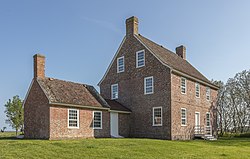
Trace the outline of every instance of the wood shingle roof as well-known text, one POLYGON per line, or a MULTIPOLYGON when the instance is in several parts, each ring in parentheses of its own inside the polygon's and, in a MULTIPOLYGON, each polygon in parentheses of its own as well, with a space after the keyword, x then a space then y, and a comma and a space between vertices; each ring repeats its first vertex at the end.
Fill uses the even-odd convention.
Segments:
POLYGON ((87 106, 101 108, 109 108, 109 106, 105 100, 98 93, 93 86, 82 84, 66 81, 50 78, 37 78, 37 80, 39 84, 42 88, 48 99, 50 103, 69 104, 83 106, 87 106))

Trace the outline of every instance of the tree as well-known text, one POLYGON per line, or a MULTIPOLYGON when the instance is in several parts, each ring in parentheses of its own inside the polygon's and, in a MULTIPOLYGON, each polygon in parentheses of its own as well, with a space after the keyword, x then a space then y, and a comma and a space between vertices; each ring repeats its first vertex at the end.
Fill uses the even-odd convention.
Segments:
POLYGON ((24 111, 22 105, 22 100, 21 100, 18 95, 14 96, 12 100, 10 98, 9 100, 5 105, 5 111, 7 119, 6 122, 7 123, 11 126, 12 126, 12 128, 16 130, 16 136, 18 131, 23 125, 24 123, 24 111))
POLYGON ((234 78, 230 78, 225 85, 220 81, 214 81, 212 82, 220 87, 220 88, 218 92, 217 107, 218 113, 218 122, 220 129, 220 133, 222 134, 226 132, 241 133, 249 131, 250 113, 250 70, 245 70, 241 72, 236 74, 234 78))

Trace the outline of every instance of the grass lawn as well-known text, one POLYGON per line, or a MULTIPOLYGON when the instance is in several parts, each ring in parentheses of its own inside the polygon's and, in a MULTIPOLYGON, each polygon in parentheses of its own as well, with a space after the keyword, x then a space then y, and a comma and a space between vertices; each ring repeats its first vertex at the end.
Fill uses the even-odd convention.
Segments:
POLYGON ((67 158, 97 158, 118 159, 123 158, 134 159, 173 158, 234 158, 232 159, 241 158, 250 158, 250 138, 221 139, 217 141, 206 141, 202 140, 186 141, 170 141, 164 140, 142 139, 93 139, 71 140, 58 141, 36 140, 19 140, 11 138, 16 134, 14 133, 0 133, 0 159, 5 158, 49 158, 47 159, 56 158, 60 159, 67 158))

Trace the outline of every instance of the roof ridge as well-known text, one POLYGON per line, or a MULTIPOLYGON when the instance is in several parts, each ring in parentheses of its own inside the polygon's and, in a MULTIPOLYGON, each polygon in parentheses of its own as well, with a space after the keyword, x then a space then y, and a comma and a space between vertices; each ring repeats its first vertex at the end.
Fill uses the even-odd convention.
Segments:
POLYGON ((162 48, 166 50, 176 56, 182 59, 183 60, 185 59, 183 59, 174 52, 167 48, 162 45, 158 44, 155 42, 144 36, 140 34, 137 36, 140 36, 148 40, 156 45, 157 45, 162 48))
POLYGON ((51 81, 56 80, 64 82, 72 83, 73 84, 77 84, 81 85, 86 86, 86 85, 91 86, 91 85, 83 83, 75 82, 67 80, 57 79, 58 78, 45 77, 46 79, 51 81))

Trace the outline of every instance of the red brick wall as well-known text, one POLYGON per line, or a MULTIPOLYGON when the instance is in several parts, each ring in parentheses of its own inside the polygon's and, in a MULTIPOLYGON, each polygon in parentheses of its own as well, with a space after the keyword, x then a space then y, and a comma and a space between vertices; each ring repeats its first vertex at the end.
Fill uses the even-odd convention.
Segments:
POLYGON ((93 110, 88 109, 84 109, 74 108, 72 109, 78 109, 79 111, 79 128, 68 128, 68 107, 52 106, 50 108, 50 139, 56 139, 77 138, 83 138, 104 137, 110 137, 109 126, 109 115, 108 111, 103 111, 102 116, 102 129, 99 130, 95 129, 94 131, 92 123, 93 117, 93 110))
POLYGON ((129 122, 130 114, 126 114, 120 113, 118 115, 119 124, 118 122, 119 126, 118 124, 119 130, 119 135, 125 137, 129 137, 130 133, 129 135, 130 129, 130 124, 129 122))
POLYGON ((117 83, 119 84, 119 97, 118 101, 125 106, 131 109, 132 113, 130 115, 130 137, 138 137, 159 138, 170 139, 170 74, 170 70, 164 66, 134 37, 131 37, 126 39, 119 52, 117 58, 124 56, 125 58, 125 72, 121 73, 117 73, 117 60, 116 58, 108 73, 106 77, 100 85, 100 89, 101 95, 105 98, 110 99, 111 85, 117 83), (153 124, 152 107, 159 107, 160 105, 163 109, 163 126, 156 127, 152 126, 153 124), (148 95, 144 95, 144 77, 154 76, 154 94, 148 95), (145 50, 145 66, 141 68, 136 68, 136 52, 143 49, 145 50))
POLYGON ((24 107, 24 125, 25 138, 37 138, 48 139, 49 137, 49 107, 47 98, 40 87, 36 80, 35 80, 32 85, 30 91, 30 92, 27 97, 24 107))
POLYGON ((210 111, 211 117, 211 124, 216 127, 216 123, 212 120, 216 118, 217 117, 213 116, 212 107, 212 101, 216 101, 217 95, 217 91, 211 88, 211 99, 209 102, 206 98, 206 86, 200 84, 200 98, 196 98, 195 95, 195 81, 194 81, 187 79, 187 90, 186 94, 181 94, 181 76, 174 74, 172 74, 171 79, 172 101, 171 99, 172 107, 171 105, 172 127, 172 139, 188 139, 193 138, 195 122, 195 112, 200 112, 200 122, 201 126, 205 126, 206 118, 206 113, 210 111), (187 126, 181 126, 181 108, 186 108, 187 110, 187 126))

